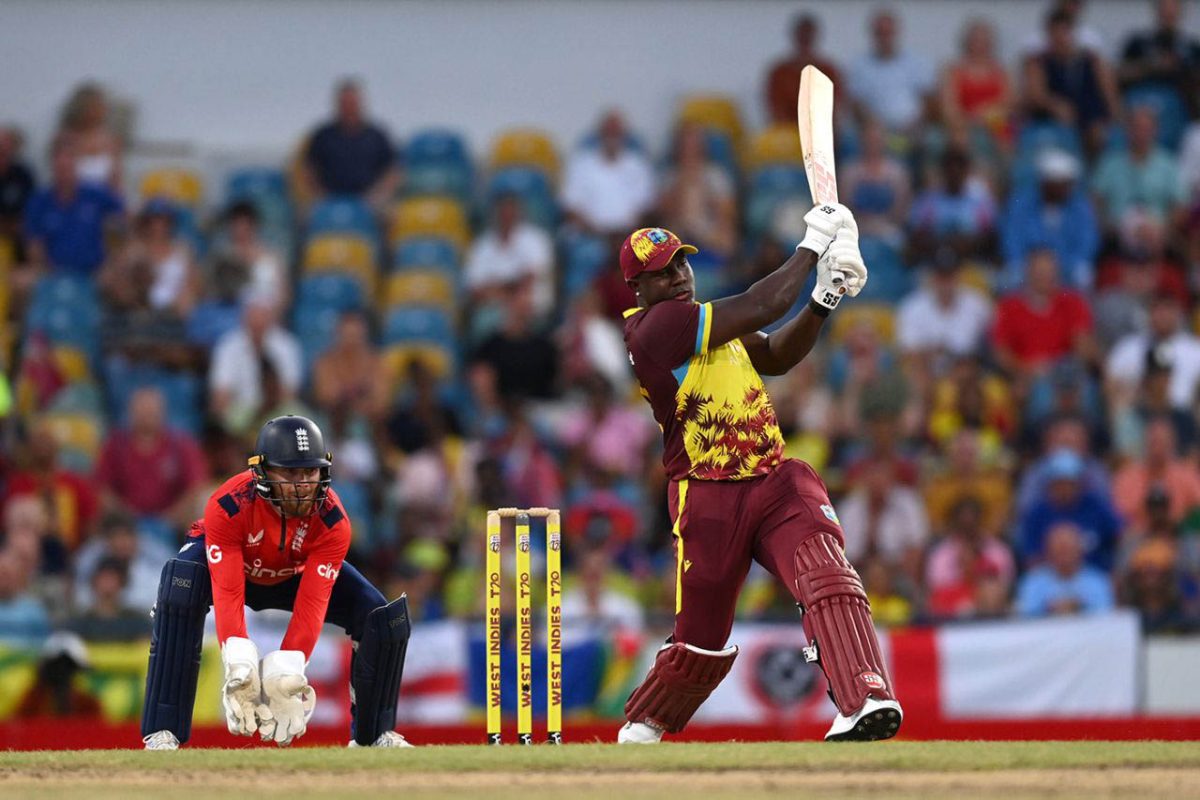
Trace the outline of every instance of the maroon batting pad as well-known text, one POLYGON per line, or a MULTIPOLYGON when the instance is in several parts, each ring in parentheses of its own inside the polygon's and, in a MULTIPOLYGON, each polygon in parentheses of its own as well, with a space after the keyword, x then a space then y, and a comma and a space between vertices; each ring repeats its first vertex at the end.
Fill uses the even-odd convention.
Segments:
POLYGON ((859 576, 847 560, 836 538, 828 533, 817 533, 805 539, 797 548, 796 557, 797 584, 802 607, 804 625, 811 645, 810 650, 826 675, 834 701, 841 713, 848 716, 859 710, 869 695, 881 699, 895 699, 872 621, 868 599, 859 576))
POLYGON ((626 717, 630 722, 646 724, 669 733, 681 732, 696 711, 729 672, 739 651, 735 645, 718 652, 705 650, 682 643, 673 643, 660 650, 653 666, 644 682, 631 695, 625 706, 626 717))

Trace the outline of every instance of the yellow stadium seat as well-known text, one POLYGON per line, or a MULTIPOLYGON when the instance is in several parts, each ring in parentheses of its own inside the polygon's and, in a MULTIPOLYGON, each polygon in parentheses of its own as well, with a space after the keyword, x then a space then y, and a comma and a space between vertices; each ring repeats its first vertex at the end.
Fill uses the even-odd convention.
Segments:
POLYGON ((739 108, 735 100, 729 97, 720 95, 693 95, 683 99, 676 120, 677 124, 694 123, 706 128, 712 128, 726 133, 739 152, 743 139, 743 130, 739 108))
POLYGON ((417 360, 422 361, 435 378, 442 379, 449 377, 454 367, 452 354, 444 348, 434 344, 399 344, 388 347, 384 353, 385 370, 390 379, 390 385, 394 387, 403 379, 411 362, 417 360))
POLYGON ((203 182, 197 173, 183 168, 160 168, 145 173, 141 178, 140 192, 143 199, 157 197, 167 199, 194 209, 198 207, 203 197, 203 182))
POLYGON ((551 137, 545 132, 535 129, 513 129, 502 132, 493 142, 490 159, 490 166, 494 169, 512 166, 530 167, 541 170, 551 178, 556 178, 560 168, 560 162, 557 150, 551 137))
POLYGON ((870 326, 881 342, 888 345, 894 341, 896 323, 894 310, 887 305, 866 303, 862 304, 849 303, 837 310, 832 339, 838 345, 844 343, 850 332, 864 325, 870 326))
POLYGON ((315 236, 306 243, 302 263, 305 271, 317 271, 325 267, 344 267, 352 269, 375 270, 375 256, 370 241, 361 237, 341 235, 315 236))
POLYGON ((87 354, 78 348, 67 345, 58 345, 53 347, 52 353, 55 363, 63 377, 70 383, 91 380, 91 370, 87 354))
POLYGON ((86 458, 87 462, 94 462, 99 452, 103 436, 103 430, 99 421, 91 415, 78 412, 56 412, 46 414, 44 418, 60 447, 74 452, 86 458))
POLYGON ((396 204, 393 209, 391 239, 393 245, 405 239, 417 237, 433 237, 446 239, 456 245, 461 252, 470 242, 470 231, 465 210, 459 202, 449 197, 427 196, 407 198, 396 204))
POLYGON ((440 307, 452 313, 455 305, 455 290, 452 280, 443 272, 432 270, 407 270, 393 275, 388 279, 385 297, 385 302, 388 307, 406 304, 415 304, 440 307))
POLYGON ((750 168, 754 169, 773 164, 803 164, 803 158, 798 135, 794 126, 786 125, 777 125, 766 129, 756 134, 750 142, 747 154, 750 168))

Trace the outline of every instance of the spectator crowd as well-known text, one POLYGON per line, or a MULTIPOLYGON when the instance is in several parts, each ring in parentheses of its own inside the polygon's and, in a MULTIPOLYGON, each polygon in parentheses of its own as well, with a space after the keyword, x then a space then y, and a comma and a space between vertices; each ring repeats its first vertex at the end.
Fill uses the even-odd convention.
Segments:
MULTIPOLYGON (((65 628, 91 641, 145 637, 159 571, 216 485, 244 465, 259 424, 278 413, 304 413, 320 423, 334 456, 334 484, 354 524, 351 560, 392 597, 407 590, 417 620, 481 614, 484 512, 502 506, 562 508, 568 573, 565 624, 637 632, 673 613, 674 568, 658 431, 633 382, 621 335, 621 312, 635 303, 616 266, 619 241, 637 226, 663 225, 701 249, 692 259, 702 300, 738 291, 783 262, 804 232, 797 222, 811 203, 795 134, 795 95, 803 66, 814 63, 836 80, 839 192, 858 217, 870 284, 834 314, 817 350, 795 370, 768 383, 791 456, 807 459, 826 480, 879 622, 889 625, 1135 609, 1149 632, 1180 632, 1200 628, 1200 338, 1200 41, 1187 32, 1180 1, 1160 0, 1124 42, 1105 42, 1087 23, 1084 2, 1054 2, 1007 61, 986 18, 964 24, 956 58, 938 66, 906 45, 903 15, 886 9, 871 16, 864 54, 825 52, 820 18, 798 17, 791 52, 765 68, 762 98, 683 97, 669 142, 647 143, 619 109, 602 111, 591 134, 576 144, 524 127, 500 132, 485 155, 475 158, 456 132, 413 125, 403 142, 372 117, 365 87, 350 79, 334 86, 332 116, 305 136, 289 163, 240 167, 214 186, 185 163, 129 174, 129 109, 97 83, 82 84, 66 102, 43 170, 13 127, 0 129, 0 418, 0 639, 34 644, 65 628), (742 119, 761 100, 768 126, 751 132, 742 119)), ((756 567, 741 600, 743 618, 795 620, 791 596, 756 567)))

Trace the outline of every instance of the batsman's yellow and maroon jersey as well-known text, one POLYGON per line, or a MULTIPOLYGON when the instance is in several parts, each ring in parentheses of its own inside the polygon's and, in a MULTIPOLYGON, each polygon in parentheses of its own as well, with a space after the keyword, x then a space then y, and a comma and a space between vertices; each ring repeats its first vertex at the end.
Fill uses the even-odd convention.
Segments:
POLYGON ((643 395, 649 402, 664 436, 664 465, 671 480, 741 480, 767 474, 782 461, 784 444, 778 421, 762 381, 739 339, 709 349, 712 305, 680 300, 665 300, 648 308, 625 311, 624 340, 643 395))

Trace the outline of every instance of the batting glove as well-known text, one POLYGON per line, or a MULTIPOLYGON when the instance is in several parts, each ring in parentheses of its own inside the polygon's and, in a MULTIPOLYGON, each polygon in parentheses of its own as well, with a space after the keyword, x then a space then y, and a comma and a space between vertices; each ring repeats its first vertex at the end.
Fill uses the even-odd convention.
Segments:
POLYGON ((812 295, 812 301, 816 306, 819 314, 822 308, 826 314, 836 308, 843 296, 856 296, 865 285, 867 278, 867 270, 858 247, 857 236, 847 229, 839 232, 829 247, 817 262, 817 279, 812 295))
POLYGON ((221 649, 225 680, 222 689, 222 701, 228 729, 233 735, 251 736, 258 728, 256 710, 260 702, 261 693, 258 652, 256 646, 251 640, 240 637, 228 637, 221 649))
POLYGON ((857 241, 858 229, 852 213, 849 208, 839 203, 825 203, 817 205, 805 215, 804 220, 807 227, 806 234, 799 246, 815 252, 818 256, 822 255, 839 232, 846 231, 857 241))

